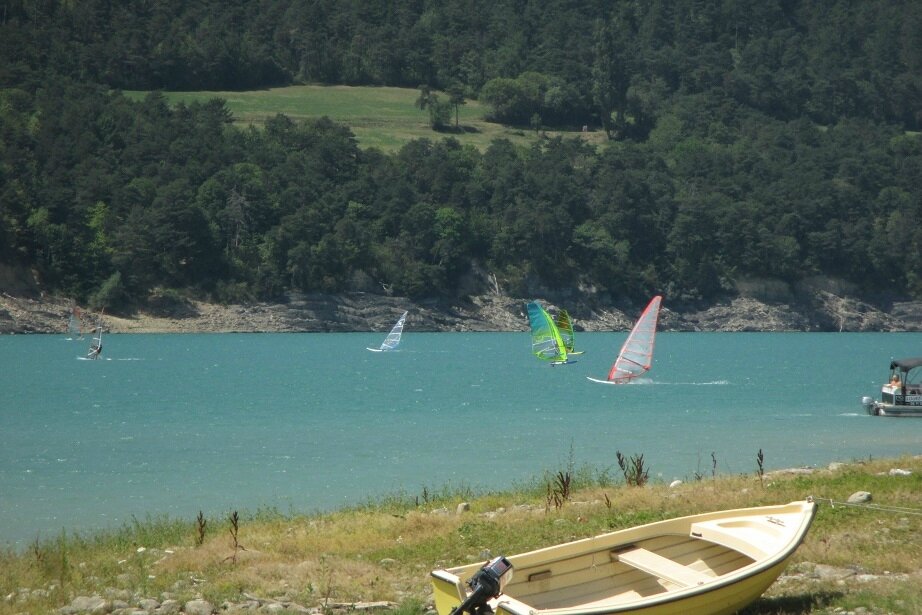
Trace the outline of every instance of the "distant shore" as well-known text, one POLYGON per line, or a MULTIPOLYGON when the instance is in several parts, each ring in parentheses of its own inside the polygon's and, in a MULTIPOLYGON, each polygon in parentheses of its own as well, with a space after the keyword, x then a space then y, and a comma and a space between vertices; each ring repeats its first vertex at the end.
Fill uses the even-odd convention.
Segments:
MULTIPOLYGON (((414 302, 406 298, 360 293, 330 295, 289 293, 283 301, 225 305, 188 300, 146 308, 129 315, 104 314, 101 318, 104 329, 111 333, 303 332, 386 331, 402 310, 411 310, 407 326, 419 331, 523 331, 528 328, 523 306, 527 299, 496 295, 480 295, 453 302, 414 302)), ((922 302, 893 303, 886 311, 855 299, 817 290, 811 302, 783 302, 740 296, 700 309, 676 309, 666 297, 658 328, 664 331, 798 331, 907 332, 922 331, 922 302)), ((65 333, 74 302, 61 298, 16 296, 3 292, 0 296, 0 333, 65 333)), ((566 307, 574 319, 576 330, 589 331, 629 330, 643 306, 624 305, 612 306, 589 305, 585 300, 555 301, 538 299, 552 308, 566 307)), ((83 309, 83 327, 91 328, 99 316, 83 309)))

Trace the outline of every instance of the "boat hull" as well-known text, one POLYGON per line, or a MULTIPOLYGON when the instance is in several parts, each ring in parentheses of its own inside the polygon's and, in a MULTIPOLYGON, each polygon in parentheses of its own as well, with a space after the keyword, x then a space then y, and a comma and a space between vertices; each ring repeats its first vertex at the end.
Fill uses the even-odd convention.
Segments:
POLYGON ((864 404, 867 413, 873 416, 892 417, 922 417, 922 406, 918 405, 904 405, 888 404, 877 401, 864 404))
MULTIPOLYGON (((675 615, 691 613, 698 615, 730 615, 756 600, 777 579, 804 538, 817 510, 812 500, 784 505, 708 513, 650 524, 508 557, 516 570, 501 596, 489 603, 498 615, 675 615)), ((464 582, 477 571, 479 564, 432 572, 438 615, 448 615, 466 594, 464 582)))
POLYGON ((922 396, 919 392, 918 385, 914 385, 911 394, 902 394, 897 387, 885 385, 882 391, 882 400, 875 400, 870 397, 863 397, 861 401, 866 412, 872 416, 895 417, 922 417, 922 396))

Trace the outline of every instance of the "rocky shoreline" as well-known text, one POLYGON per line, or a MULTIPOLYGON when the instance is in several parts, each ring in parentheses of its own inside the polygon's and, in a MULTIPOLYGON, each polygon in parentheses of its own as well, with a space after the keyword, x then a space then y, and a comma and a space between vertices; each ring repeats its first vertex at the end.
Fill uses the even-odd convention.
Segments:
MULTIPOLYGON (((235 602, 227 601, 218 606, 202 598, 179 602, 171 592, 164 593, 160 600, 153 598, 145 598, 127 591, 108 588, 104 595, 78 596, 65 606, 56 610, 59 615, 77 615, 107 613, 113 615, 212 615, 216 613, 294 613, 306 615, 336 615, 393 612, 400 606, 396 603, 384 601, 349 603, 330 602, 309 606, 301 605, 289 596, 267 598, 245 593, 243 601, 235 602)), ((891 574, 875 575, 860 571, 857 567, 839 567, 809 562, 803 562, 782 573, 775 583, 779 588, 791 585, 813 587, 816 592, 826 584, 833 583, 840 587, 850 586, 854 590, 860 590, 880 580, 899 583, 916 582, 920 574, 891 574)), ((874 613, 865 607, 859 607, 853 611, 835 611, 843 615, 854 615, 874 613)), ((425 615, 437 615, 431 600, 426 606, 425 615)))
MULTIPOLYGON (((283 301, 276 303, 255 302, 247 304, 223 305, 190 300, 175 300, 166 304, 155 305, 131 315, 104 314, 103 325, 106 331, 114 333, 291 332, 330 332, 385 331, 402 310, 410 309, 412 328, 418 331, 526 331, 528 322, 524 310, 525 299, 496 294, 475 296, 449 304, 436 301, 415 303, 404 298, 362 293, 331 295, 290 293, 283 301)), ((887 332, 922 331, 922 302, 896 302, 886 310, 853 298, 819 290, 813 292, 807 301, 782 301, 741 295, 704 308, 673 308, 665 300, 659 326, 662 331, 771 331, 874 331, 887 332)), ((65 333, 73 302, 66 299, 43 297, 32 298, 0 293, 0 334, 65 333)), ((576 329, 584 331, 628 330, 643 306, 602 306, 575 299, 565 305, 575 320, 576 329)), ((550 300, 542 300, 552 308, 563 307, 550 300)), ((84 315, 84 326, 91 327, 90 316, 84 315)))

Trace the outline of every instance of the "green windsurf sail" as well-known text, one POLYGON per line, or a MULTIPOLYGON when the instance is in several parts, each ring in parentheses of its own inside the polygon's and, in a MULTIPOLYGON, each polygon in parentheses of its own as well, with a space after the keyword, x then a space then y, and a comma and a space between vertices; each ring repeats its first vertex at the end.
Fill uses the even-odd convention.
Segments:
POLYGON ((567 363, 567 353, 564 342, 556 325, 547 312, 537 302, 531 302, 526 305, 531 328, 532 352, 538 359, 551 362, 554 364, 567 363))
POLYGON ((575 342, 574 331, 571 317, 566 309, 561 309, 558 313, 555 322, 568 355, 578 355, 583 353, 575 350, 575 342))

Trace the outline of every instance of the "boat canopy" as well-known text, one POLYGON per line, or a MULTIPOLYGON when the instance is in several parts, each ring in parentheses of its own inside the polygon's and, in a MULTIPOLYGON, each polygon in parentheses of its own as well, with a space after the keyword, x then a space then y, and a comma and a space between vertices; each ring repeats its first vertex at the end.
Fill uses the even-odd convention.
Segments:
POLYGON ((922 357, 914 357, 916 358, 897 359, 891 361, 890 368, 892 370, 898 370, 906 373, 915 368, 922 366, 922 357))

